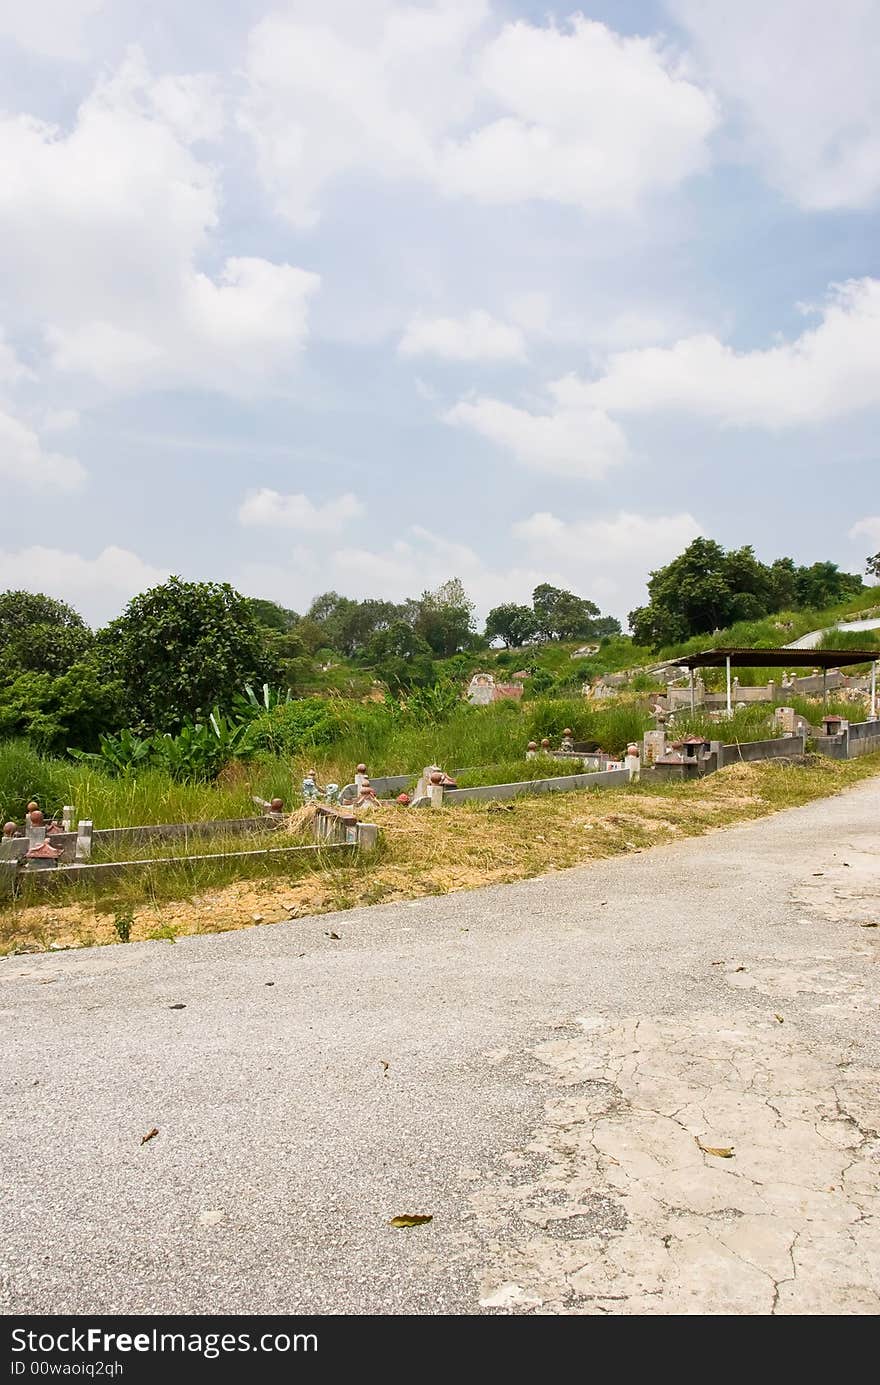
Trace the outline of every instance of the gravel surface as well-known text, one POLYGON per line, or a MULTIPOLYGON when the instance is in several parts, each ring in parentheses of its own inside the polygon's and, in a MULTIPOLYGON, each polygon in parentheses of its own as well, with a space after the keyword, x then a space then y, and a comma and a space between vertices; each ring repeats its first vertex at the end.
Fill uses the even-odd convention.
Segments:
MULTIPOLYGON (((2 1221, 0 1300, 6 1312, 476 1313, 493 1251, 475 1223, 472 1193, 493 1183, 502 1154, 527 1144, 545 1105, 533 1050, 589 1012, 611 1018, 675 1016, 723 1008, 765 1015, 767 995, 731 985, 730 961, 770 957, 779 945, 811 949, 858 935, 860 950, 847 964, 869 977, 880 935, 803 903, 803 890, 823 883, 814 872, 840 870, 848 848, 879 842, 880 780, 871 780, 840 796, 742 827, 522 883, 211 936, 11 958, 0 961, 2 1221), (433 1223, 409 1231, 390 1228, 388 1219, 402 1213, 432 1214, 433 1223)), ((845 1007, 817 1006, 796 989, 786 1004, 807 1052, 857 1040, 859 1059, 877 1059, 877 1026, 853 1024, 845 1007)))

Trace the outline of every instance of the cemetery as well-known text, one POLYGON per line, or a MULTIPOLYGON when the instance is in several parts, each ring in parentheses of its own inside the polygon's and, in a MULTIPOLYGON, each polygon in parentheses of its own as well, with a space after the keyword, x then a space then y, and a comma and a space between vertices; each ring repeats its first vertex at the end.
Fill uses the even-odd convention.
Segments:
POLYGON ((72 807, 66 806, 61 817, 46 820, 36 800, 28 803, 22 826, 12 820, 5 822, 0 840, 0 903, 18 894, 67 886, 99 886, 128 875, 186 864, 253 864, 256 858, 301 865, 311 856, 322 862, 330 852, 349 855, 376 848, 379 828, 329 804, 316 804, 292 815, 285 814, 281 798, 268 803, 258 799, 262 814, 251 818, 94 829, 92 821, 80 820, 74 828, 72 807), (308 834, 313 840, 307 844, 287 844, 283 838, 308 834), (243 841, 241 848, 231 849, 230 838, 243 841))

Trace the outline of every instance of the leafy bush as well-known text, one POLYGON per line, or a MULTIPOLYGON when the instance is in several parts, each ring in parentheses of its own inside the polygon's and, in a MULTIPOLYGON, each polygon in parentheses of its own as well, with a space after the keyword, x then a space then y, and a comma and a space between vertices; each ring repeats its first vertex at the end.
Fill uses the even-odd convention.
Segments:
POLYGON ((437 724, 448 720, 457 709, 461 701, 461 694, 458 685, 452 681, 438 682, 429 687, 414 688, 407 695, 404 705, 407 714, 420 725, 437 724))

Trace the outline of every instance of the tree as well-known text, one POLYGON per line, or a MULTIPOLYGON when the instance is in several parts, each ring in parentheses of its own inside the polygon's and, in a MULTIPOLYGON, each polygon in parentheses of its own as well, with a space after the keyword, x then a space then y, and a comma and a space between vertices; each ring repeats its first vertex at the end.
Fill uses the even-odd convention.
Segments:
POLYGON ((185 582, 174 576, 169 581, 131 600, 123 614, 98 637, 107 668, 124 686, 131 718, 154 729, 174 731, 186 720, 207 714, 215 704, 226 706, 246 682, 278 681, 279 670, 265 646, 263 631, 254 616, 250 602, 227 584, 185 582))
POLYGON ((860 591, 863 585, 860 577, 840 571, 835 563, 826 561, 814 563, 808 567, 799 567, 796 572, 795 587, 798 606, 822 608, 837 604, 860 591))
POLYGON ((878 553, 868 557, 866 561, 866 572, 870 575, 880 579, 880 551, 878 553))
POLYGON ((696 634, 707 634, 738 621, 757 620, 772 612, 790 608, 826 607, 840 602, 861 590, 861 578, 840 571, 833 562, 817 562, 808 567, 797 567, 791 558, 780 558, 768 566, 758 560, 750 546, 727 552, 717 542, 702 537, 693 541, 681 555, 651 574, 648 586, 650 602, 630 613, 630 624, 635 640, 657 648, 682 641, 696 634))
POLYGON ((485 628, 485 636, 490 641, 497 638, 502 640, 506 648, 525 645, 537 635, 538 623, 534 611, 529 607, 512 603, 503 603, 489 611, 485 628))
POLYGON ((62 674, 89 649, 95 637, 80 615, 65 602, 44 595, 21 591, 6 591, 0 595, 0 678, 11 679, 22 673, 62 674))
POLYGON ((270 600, 257 598, 249 598, 249 605, 256 620, 262 625, 269 629, 285 634, 291 632, 300 621, 300 617, 296 612, 270 600))
POLYGON ((97 750, 101 734, 119 729, 124 723, 126 701, 124 688, 117 682, 109 680, 94 653, 90 652, 57 678, 45 673, 23 673, 0 691, 0 736, 25 736, 42 750, 62 755, 70 747, 88 751, 97 750))
POLYGON ((452 578, 432 592, 427 591, 422 594, 415 622, 415 630, 427 643, 435 654, 441 657, 448 657, 468 647, 474 636, 473 616, 474 608, 459 578, 452 578))
POLYGON ((430 686, 435 682, 436 676, 430 647, 406 621, 399 620, 373 634, 366 651, 367 658, 373 664, 376 675, 387 684, 391 692, 395 694, 417 686, 430 686))
POLYGON ((543 639, 570 640, 589 637, 594 634, 594 620, 600 616, 600 609, 594 602, 546 583, 535 588, 533 594, 533 606, 538 632, 543 639))

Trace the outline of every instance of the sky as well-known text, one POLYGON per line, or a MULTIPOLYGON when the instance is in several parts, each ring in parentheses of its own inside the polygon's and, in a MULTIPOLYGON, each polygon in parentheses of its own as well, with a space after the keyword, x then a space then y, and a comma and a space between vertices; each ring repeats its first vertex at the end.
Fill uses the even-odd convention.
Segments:
POLYGON ((401 599, 459 575, 482 614, 548 580, 575 590, 621 618, 645 599, 645 577, 699 534, 807 563, 827 557, 856 572, 880 545, 880 262, 880 9, 875 0, 611 0, 575 8, 508 0, 75 0, 0 0, 0 587, 42 590, 71 602, 95 625, 167 575, 219 580, 301 611, 318 591, 401 599))

